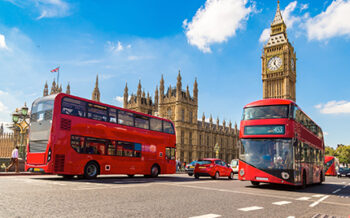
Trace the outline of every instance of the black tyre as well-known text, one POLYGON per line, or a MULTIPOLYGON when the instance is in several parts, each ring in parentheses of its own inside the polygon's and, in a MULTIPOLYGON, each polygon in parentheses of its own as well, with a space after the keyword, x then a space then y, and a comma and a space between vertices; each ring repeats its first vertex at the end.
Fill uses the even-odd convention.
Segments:
POLYGON ((193 176, 193 173, 188 173, 189 176, 193 176))
POLYGON ((255 181, 251 181, 251 184, 254 186, 259 186, 260 182, 255 181))
POLYGON ((151 177, 154 178, 158 177, 160 170, 158 166, 157 165, 153 165, 151 169, 151 177))
POLYGON ((217 179, 218 179, 220 175, 219 176, 219 172, 216 172, 214 176, 212 178, 216 180, 217 179))
POLYGON ((129 179, 130 178, 134 177, 134 174, 128 174, 129 179))
POLYGON ((197 174, 194 175, 195 179, 199 179, 201 177, 197 174))
POLYGON ((234 176, 234 174, 235 173, 231 172, 228 178, 231 180, 233 180, 234 176))
POLYGON ((93 162, 89 162, 85 167, 84 172, 84 177, 87 179, 92 179, 96 178, 99 172, 99 167, 97 163, 93 162))

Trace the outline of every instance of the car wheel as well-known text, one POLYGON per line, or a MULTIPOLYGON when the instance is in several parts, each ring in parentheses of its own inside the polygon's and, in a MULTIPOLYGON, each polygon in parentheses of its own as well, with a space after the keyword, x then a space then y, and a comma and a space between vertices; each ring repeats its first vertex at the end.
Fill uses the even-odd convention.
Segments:
POLYGON ((260 182, 255 181, 251 181, 251 184, 254 186, 259 186, 260 182))
POLYGON ((98 163, 93 162, 89 162, 85 167, 84 172, 84 177, 88 179, 92 179, 96 178, 98 174, 99 168, 97 164, 98 163))
POLYGON ((188 173, 189 176, 193 176, 193 173, 188 173))
POLYGON ((159 167, 157 165, 153 165, 151 169, 151 177, 155 178, 158 177, 159 173, 159 167))
POLYGON ((194 179, 199 179, 200 176, 197 174, 196 173, 194 177, 196 178, 194 179))
POLYGON ((234 174, 235 173, 231 172, 228 178, 231 180, 233 180, 234 174))
POLYGON ((219 172, 216 172, 214 176, 212 178, 216 180, 217 179, 219 178, 219 172))

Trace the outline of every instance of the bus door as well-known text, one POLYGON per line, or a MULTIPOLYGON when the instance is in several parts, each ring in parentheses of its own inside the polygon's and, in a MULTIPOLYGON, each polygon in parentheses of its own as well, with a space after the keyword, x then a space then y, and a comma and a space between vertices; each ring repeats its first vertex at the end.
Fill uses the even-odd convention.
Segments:
POLYGON ((294 168, 294 183, 300 183, 301 181, 301 161, 302 153, 301 144, 297 139, 293 139, 294 161, 295 161, 294 168))
POLYGON ((175 148, 167 147, 166 146, 165 162, 166 168, 166 172, 171 173, 177 172, 176 171, 176 161, 175 154, 176 152, 175 148))
POLYGON ((314 157, 313 153, 314 149, 310 147, 309 146, 308 153, 308 166, 309 170, 308 177, 308 181, 309 183, 313 183, 314 179, 314 165, 313 163, 314 157))

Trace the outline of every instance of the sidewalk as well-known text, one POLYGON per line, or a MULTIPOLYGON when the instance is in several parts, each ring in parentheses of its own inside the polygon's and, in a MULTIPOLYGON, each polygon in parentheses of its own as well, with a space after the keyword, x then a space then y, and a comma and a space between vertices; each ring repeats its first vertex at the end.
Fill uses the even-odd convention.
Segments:
POLYGON ((30 172, 17 172, 19 173, 13 172, 0 172, 0 176, 21 176, 36 175, 45 175, 45 174, 30 172))

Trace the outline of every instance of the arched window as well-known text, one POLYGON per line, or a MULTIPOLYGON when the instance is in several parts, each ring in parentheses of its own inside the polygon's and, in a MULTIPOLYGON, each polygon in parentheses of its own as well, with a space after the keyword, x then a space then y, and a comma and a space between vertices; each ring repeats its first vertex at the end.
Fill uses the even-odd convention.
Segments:
POLYGON ((170 119, 172 115, 172 112, 171 108, 168 108, 167 113, 168 118, 170 119))

